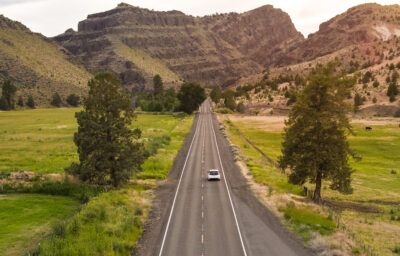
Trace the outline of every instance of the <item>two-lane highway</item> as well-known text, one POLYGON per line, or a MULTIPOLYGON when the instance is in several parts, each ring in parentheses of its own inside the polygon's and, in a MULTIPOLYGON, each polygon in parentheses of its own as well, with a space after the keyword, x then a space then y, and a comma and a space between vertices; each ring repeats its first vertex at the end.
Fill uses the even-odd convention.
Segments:
POLYGON ((211 111, 210 103, 207 99, 201 106, 190 142, 185 148, 184 161, 179 166, 179 171, 173 168, 173 172, 168 178, 171 184, 165 184, 159 195, 165 197, 157 203, 159 208, 153 209, 154 218, 153 223, 154 229, 149 228, 143 238, 141 248, 137 251, 137 255, 180 256, 253 256, 257 255, 274 256, 281 255, 285 256, 306 255, 312 255, 294 236, 281 226, 277 218, 255 198, 248 188, 244 179, 234 162, 227 142, 218 129, 218 125, 211 111), (218 169, 221 174, 221 181, 207 181, 207 171, 211 169, 218 169), (164 194, 168 194, 167 199, 164 194))
POLYGON ((159 255, 245 255, 245 249, 241 237, 240 229, 238 225, 231 200, 230 194, 219 159, 219 154, 213 130, 209 103, 208 101, 201 106, 195 134, 181 173, 177 188, 162 242, 159 255), (222 181, 207 182, 207 170, 217 167, 222 173, 222 181))

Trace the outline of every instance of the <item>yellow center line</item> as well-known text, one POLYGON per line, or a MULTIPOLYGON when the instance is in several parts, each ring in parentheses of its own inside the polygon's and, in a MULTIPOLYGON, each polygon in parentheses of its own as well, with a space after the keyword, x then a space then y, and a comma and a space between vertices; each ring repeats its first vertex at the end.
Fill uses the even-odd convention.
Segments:
POLYGON ((202 233, 201 239, 201 243, 204 244, 204 235, 202 233))

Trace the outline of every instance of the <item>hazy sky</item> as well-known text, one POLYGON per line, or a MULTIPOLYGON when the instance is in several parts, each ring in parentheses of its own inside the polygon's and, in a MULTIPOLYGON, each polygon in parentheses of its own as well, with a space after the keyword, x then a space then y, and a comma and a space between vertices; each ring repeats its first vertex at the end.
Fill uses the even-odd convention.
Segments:
MULTIPOLYGON (((244 12, 267 4, 271 4, 275 7, 280 8, 290 15, 297 29, 306 36, 318 30, 319 24, 345 11, 349 8, 356 5, 368 2, 363 0, 255 0, 150 0, 124 0, 124 2, 135 6, 162 11, 171 10, 179 10, 187 14, 198 16, 216 13, 235 12, 244 12)), ((32 31, 41 33, 47 36, 53 36, 61 33, 70 28, 76 29, 78 22, 86 18, 88 14, 105 11, 113 8, 123 0, 0 0, 0 13, 12 19, 17 20, 29 27, 32 31)), ((377 0, 376 2, 384 5, 391 4, 398 4, 400 0, 377 0)))

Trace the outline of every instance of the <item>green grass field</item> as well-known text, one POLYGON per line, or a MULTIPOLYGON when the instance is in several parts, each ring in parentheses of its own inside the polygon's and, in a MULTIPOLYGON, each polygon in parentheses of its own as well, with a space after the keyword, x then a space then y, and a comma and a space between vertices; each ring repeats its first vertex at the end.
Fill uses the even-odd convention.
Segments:
MULTIPOLYGON (((371 246, 378 250, 381 255, 392 255, 392 250, 400 241, 398 235, 400 231, 400 218, 396 219, 400 214, 400 129, 397 124, 387 124, 383 122, 379 125, 372 125, 372 131, 366 131, 363 123, 353 123, 355 136, 349 136, 351 148, 362 157, 361 161, 350 160, 351 165, 354 170, 352 184, 354 188, 354 194, 344 195, 329 189, 328 182, 323 185, 322 197, 344 204, 349 203, 357 206, 372 207, 379 210, 379 213, 366 213, 355 208, 351 209, 347 208, 341 213, 342 219, 350 229, 371 246), (370 236, 373 232, 377 236, 370 236)), ((262 126, 259 121, 254 122, 249 118, 232 118, 231 121, 225 120, 232 143, 239 146, 244 154, 248 159, 245 161, 254 179, 257 183, 269 186, 274 192, 281 193, 301 194, 301 188, 287 183, 287 177, 244 140, 243 136, 250 140, 253 144, 264 152, 267 156, 276 161, 281 154, 282 129, 276 129, 276 124, 272 125, 267 122, 262 126)), ((310 218, 305 218, 307 209, 299 210, 291 210, 287 208, 281 210, 288 218, 293 229, 306 240, 310 238, 308 233, 298 227, 305 226, 310 218), (297 223, 303 225, 292 225, 297 223)), ((313 188, 314 184, 307 184, 308 188, 313 188)), ((311 218, 316 222, 316 218, 311 218)))
POLYGON ((71 217, 78 209, 79 205, 79 201, 66 197, 41 195, 22 194, 18 195, 4 195, 0 197, 0 255, 24 255, 28 250, 31 245, 37 243, 40 238, 49 231, 52 224, 61 219, 71 217))
MULTIPOLYGON (((68 108, 66 109, 45 109, 5 112, 0 112, 0 173, 8 173, 23 170, 32 171, 39 174, 54 173, 63 173, 65 168, 69 166, 72 161, 78 161, 76 148, 73 142, 73 135, 77 128, 77 124, 74 115, 78 108, 68 108)), ((132 126, 141 128, 143 132, 143 137, 161 136, 170 132, 180 123, 183 117, 175 117, 171 115, 162 115, 140 114, 132 126)))
MULTIPOLYGON (((8 227, 0 230, 0 253, 7 252, 3 255, 22 255, 29 249, 35 251, 40 240, 45 234, 52 233, 41 243, 39 255, 129 255, 142 231, 142 223, 146 217, 152 194, 152 190, 156 185, 155 179, 161 179, 165 178, 179 149, 191 127, 194 116, 184 116, 139 114, 132 127, 142 129, 144 140, 148 144, 156 138, 169 137, 168 143, 156 146, 156 152, 143 165, 143 171, 137 175, 140 180, 132 180, 131 184, 119 189, 104 193, 84 205, 78 214, 74 215, 80 203, 72 198, 30 194, 7 195, 0 198, 0 227, 8 227), (70 217, 69 221, 63 221, 70 217)), ((65 167, 69 166, 71 162, 77 160, 76 148, 73 142, 73 133, 77 130, 77 125, 73 114, 80 109, 48 109, 5 112, 0 112, 0 172, 4 174, 14 171, 25 170, 31 170, 38 174, 55 173, 63 173, 65 167)))

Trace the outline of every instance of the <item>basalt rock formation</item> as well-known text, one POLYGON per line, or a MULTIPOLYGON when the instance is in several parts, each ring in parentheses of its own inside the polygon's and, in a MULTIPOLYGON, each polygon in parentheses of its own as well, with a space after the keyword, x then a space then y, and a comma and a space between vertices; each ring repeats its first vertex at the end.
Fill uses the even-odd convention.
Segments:
POLYGON ((160 74, 167 85, 177 85, 183 80, 199 82, 206 86, 225 85, 243 76, 260 72, 267 66, 276 62, 286 50, 303 41, 303 37, 295 28, 289 16, 280 10, 268 5, 242 14, 233 13, 199 17, 188 16, 178 11, 158 12, 131 6, 123 3, 112 10, 88 16, 86 20, 79 23, 77 32, 70 30, 54 38, 72 53, 82 58, 87 68, 93 72, 110 70, 118 74, 127 88, 137 87, 142 88, 151 86, 152 77, 156 74, 160 74))

